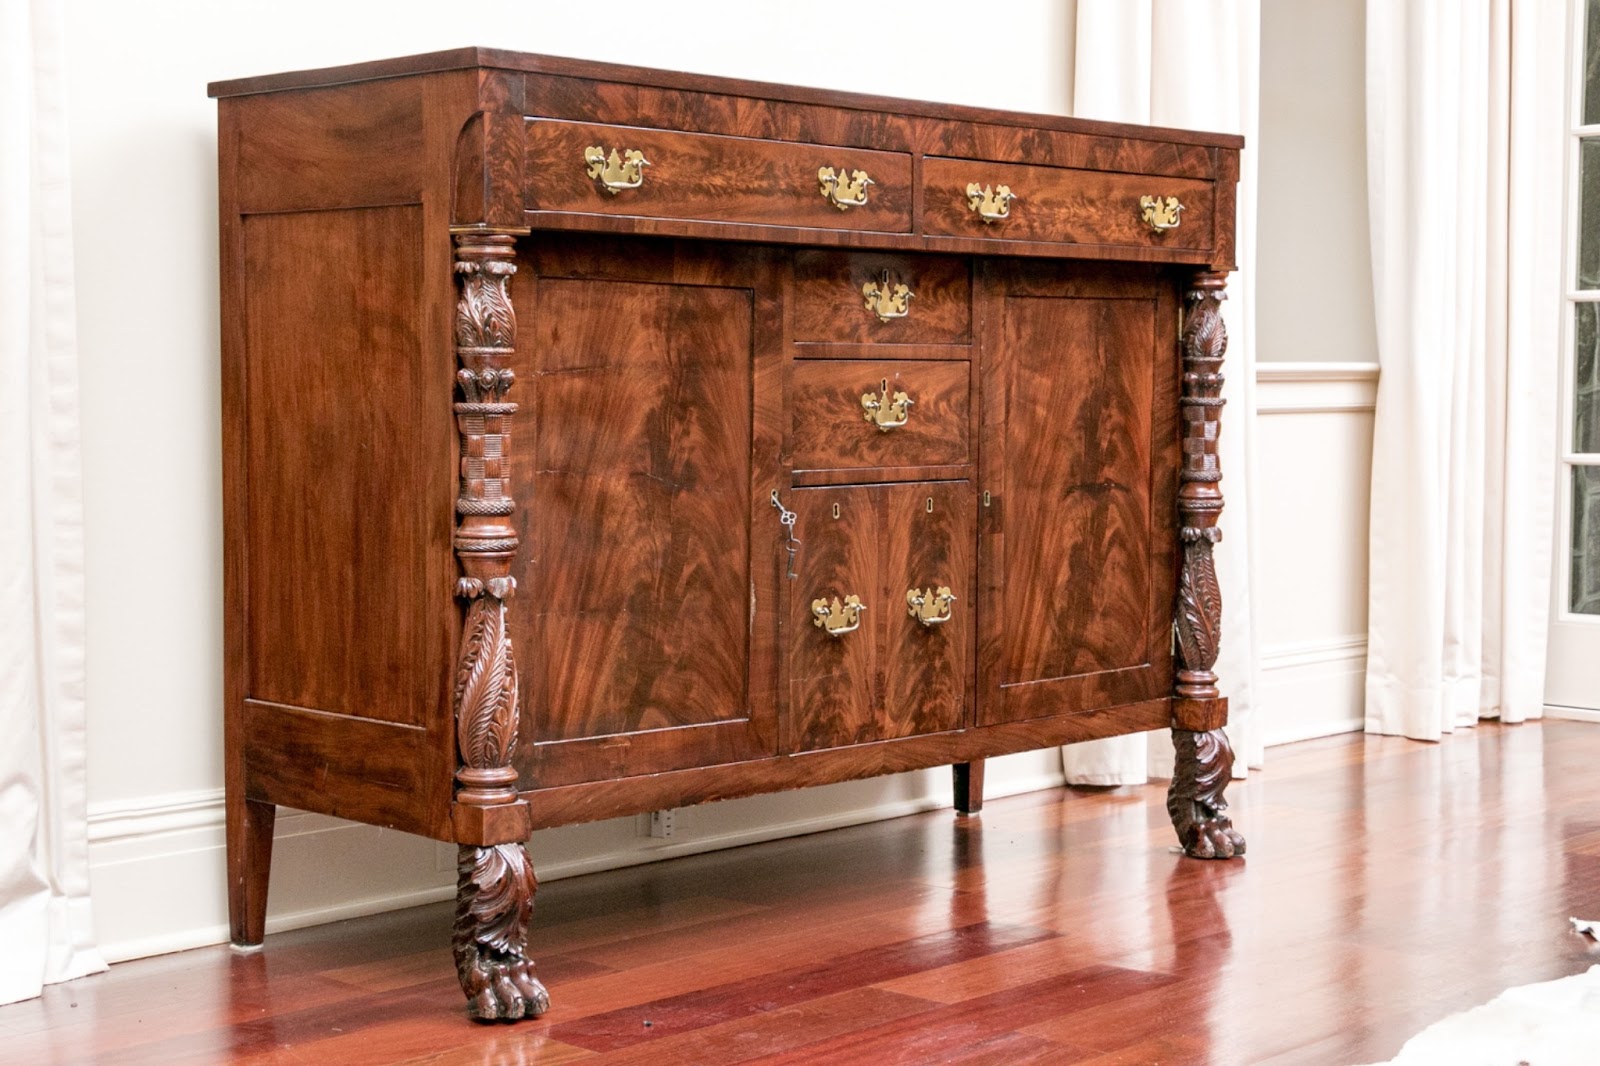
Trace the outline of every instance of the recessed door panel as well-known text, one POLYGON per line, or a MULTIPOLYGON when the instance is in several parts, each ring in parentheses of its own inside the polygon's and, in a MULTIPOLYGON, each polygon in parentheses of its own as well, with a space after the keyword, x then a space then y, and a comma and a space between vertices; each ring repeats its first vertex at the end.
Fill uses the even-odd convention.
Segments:
POLYGON ((802 540, 789 610, 790 701, 784 736, 785 751, 803 751, 959 729, 965 724, 973 636, 971 580, 974 539, 970 483, 958 482, 800 489, 793 492, 797 534, 802 540))
POLYGON ((545 239, 518 279, 529 369, 518 378, 527 428, 513 453, 524 548, 512 622, 523 688, 526 786, 542 787, 752 757, 775 751, 774 711, 769 682, 775 614, 752 611, 753 599, 776 600, 767 552, 754 559, 751 520, 757 484, 774 484, 778 435, 756 425, 752 401, 763 373, 776 369, 778 287, 761 254, 734 265, 710 250, 691 260, 662 254, 670 245, 619 242, 615 258, 563 254, 563 241, 545 239))
POLYGON ((790 583, 787 623, 790 698, 783 731, 783 751, 800 751, 834 747, 876 739, 881 647, 881 616, 886 612, 881 577, 884 565, 878 510, 880 487, 804 488, 792 492, 796 534, 802 542, 796 560, 797 578, 790 583))
POLYGON ((982 548, 987 626, 982 660, 983 722, 998 722, 1081 712, 1164 696, 1170 684, 1170 624, 1175 487, 1176 307, 1169 288, 1158 276, 1094 279, 1065 267, 995 268, 987 301, 985 368, 985 485, 992 495, 982 548))

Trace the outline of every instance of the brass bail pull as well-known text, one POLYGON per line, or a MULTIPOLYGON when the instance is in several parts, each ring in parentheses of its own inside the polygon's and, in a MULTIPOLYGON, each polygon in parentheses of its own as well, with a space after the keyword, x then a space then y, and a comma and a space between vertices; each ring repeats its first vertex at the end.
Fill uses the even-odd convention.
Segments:
POLYGON ((906 594, 908 614, 923 626, 929 628, 945 624, 951 619, 952 605, 957 598, 949 586, 925 589, 911 588, 906 594))
POLYGON ((820 598, 813 601, 811 605, 815 625, 833 637, 838 638, 857 630, 860 625, 860 615, 866 608, 857 595, 847 595, 842 600, 836 596, 830 601, 826 598, 820 598))
POLYGON ((970 183, 965 187, 969 209, 976 214, 986 224, 991 224, 1009 219, 1010 203, 1018 198, 1006 184, 990 185, 975 183, 970 183))
POLYGON ((608 155, 602 147, 592 146, 585 149, 584 158, 587 165, 586 173, 611 194, 615 195, 624 190, 640 188, 644 179, 643 168, 651 165, 640 150, 612 148, 608 155))
POLYGON ((864 420, 874 423, 881 432, 887 432, 905 425, 909 418, 909 409, 915 402, 903 391, 890 392, 889 383, 886 378, 881 380, 880 393, 863 393, 860 403, 864 413, 864 420))
POLYGON ((1185 207, 1176 196, 1159 197, 1155 196, 1141 196, 1140 201, 1140 217, 1154 232, 1159 233, 1178 228, 1181 222, 1180 216, 1185 207))

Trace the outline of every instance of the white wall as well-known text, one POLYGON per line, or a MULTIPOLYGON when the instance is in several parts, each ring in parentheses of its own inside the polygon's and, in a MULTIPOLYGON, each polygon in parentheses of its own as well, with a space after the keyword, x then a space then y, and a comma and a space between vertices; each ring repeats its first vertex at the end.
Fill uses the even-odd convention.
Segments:
MULTIPOLYGON (((99 934, 113 960, 220 940, 226 936, 221 821, 220 507, 214 108, 203 92, 207 81, 474 44, 1039 112, 1067 111, 1069 6, 1049 0, 1016 0, 1005 7, 1005 33, 954 0, 918 4, 916 18, 895 20, 893 35, 843 28, 816 6, 702 2, 689 31, 683 4, 617 0, 607 5, 503 4, 465 8, 422 0, 223 2, 70 0, 74 164, 88 538, 91 865, 99 934)), ((632 819, 538 833, 532 846, 542 879, 948 804, 948 773, 932 771, 683 811, 674 841, 641 838, 632 819)), ((268 929, 450 896, 454 854, 431 841, 288 811, 280 818, 268 929)), ((1315 455, 1351 499, 1286 495, 1285 485, 1309 486, 1304 470, 1264 463, 1262 532, 1271 544, 1302 543, 1329 511, 1364 522, 1364 454, 1359 412, 1265 415, 1264 455, 1315 455)), ((1296 632, 1303 646, 1363 631, 1343 599, 1327 591, 1366 585, 1362 555, 1333 553, 1316 569, 1263 550, 1264 566, 1284 565, 1288 583, 1264 580, 1266 632, 1296 632)), ((992 761, 989 794, 1045 787, 1062 780, 1052 752, 992 761)), ((1274 89, 1263 71, 1263 211, 1273 202, 1267 167, 1274 138, 1289 135, 1267 102, 1274 89)), ((1300 689, 1322 689, 1303 663, 1274 673, 1283 707, 1301 707, 1300 689)), ((1262 316, 1286 296, 1266 284, 1274 267, 1263 244, 1262 316)), ((1269 355, 1263 326, 1263 357, 1304 358, 1304 349, 1284 343, 1269 355)), ((1300 308, 1325 277, 1308 276, 1300 308)), ((1269 662, 1288 645, 1267 643, 1269 662)), ((1316 0, 1293 0, 1314 14, 1316 0)))
POLYGON ((1258 357, 1261 361, 1372 362, 1377 360, 1367 202, 1365 127, 1365 0, 1265 0, 1262 6, 1257 308, 1258 357))
POLYGON ((1361 728, 1366 650, 1367 536, 1373 407, 1377 375, 1366 177, 1365 122, 1365 0, 1267 0, 1263 4, 1257 273, 1258 407, 1256 514, 1260 640, 1266 743, 1273 744, 1361 728))

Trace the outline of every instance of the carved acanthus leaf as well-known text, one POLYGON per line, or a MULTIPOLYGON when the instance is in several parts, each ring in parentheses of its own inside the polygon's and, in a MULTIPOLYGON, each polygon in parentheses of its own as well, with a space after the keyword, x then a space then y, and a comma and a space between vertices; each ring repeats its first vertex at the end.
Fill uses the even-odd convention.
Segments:
POLYGON ((477 768, 508 765, 514 747, 517 723, 517 679, 511 644, 505 629, 505 606, 499 598, 491 595, 475 598, 469 607, 458 670, 455 698, 461 759, 467 766, 477 768))
POLYGON ((463 846, 458 849, 457 903, 452 945, 460 983, 467 997, 470 1014, 478 1020, 511 1020, 542 1015, 549 1007, 548 994, 536 975, 534 963, 526 956, 526 941, 537 883, 523 843, 479 847, 463 846))
POLYGON ((1220 588, 1215 571, 1211 539, 1202 537, 1185 546, 1183 569, 1180 576, 1178 634, 1182 663, 1188 670, 1207 671, 1215 664, 1220 647, 1222 605, 1220 588))
POLYGON ((497 269, 508 264, 463 262, 456 265, 463 275, 456 315, 456 345, 466 348, 510 348, 514 343, 516 328, 515 314, 509 297, 507 281, 509 272, 497 269))

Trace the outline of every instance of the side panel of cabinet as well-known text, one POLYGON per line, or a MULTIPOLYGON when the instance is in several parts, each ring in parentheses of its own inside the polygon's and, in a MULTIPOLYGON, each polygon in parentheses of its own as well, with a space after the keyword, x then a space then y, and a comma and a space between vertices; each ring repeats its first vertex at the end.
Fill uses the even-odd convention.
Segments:
POLYGON ((980 723, 988 724, 1078 713, 1163 697, 1171 685, 1170 617, 1175 585, 1177 305, 1171 283, 1157 272, 1089 270, 1055 265, 1000 262, 986 269, 982 294, 983 486, 991 497, 981 521, 980 560, 983 629, 979 655, 980 723))
POLYGON ((778 573, 769 550, 752 548, 752 521, 771 520, 766 494, 779 480, 782 391, 782 275, 768 253, 648 242, 574 241, 538 236, 523 259, 516 287, 527 371, 518 384, 523 411, 513 462, 525 554, 512 616, 524 696, 523 742, 518 762, 524 788, 555 786, 770 755, 776 750, 774 654, 778 573))
POLYGON ((799 752, 959 729, 966 723, 973 635, 971 582, 974 539, 970 482, 798 489, 792 495, 801 545, 787 613, 790 699, 783 732, 783 751, 799 752), (832 636, 816 611, 830 612, 834 626, 847 623, 852 595, 861 603, 857 629, 832 636), (927 625, 912 614, 911 593, 921 598, 927 625))

